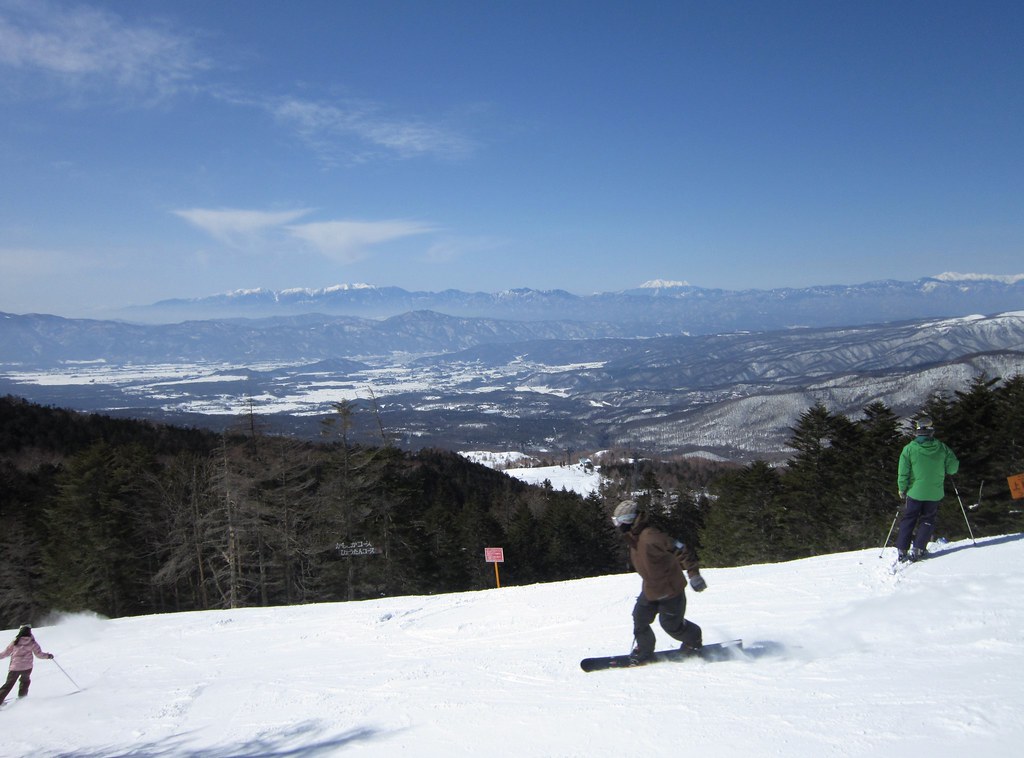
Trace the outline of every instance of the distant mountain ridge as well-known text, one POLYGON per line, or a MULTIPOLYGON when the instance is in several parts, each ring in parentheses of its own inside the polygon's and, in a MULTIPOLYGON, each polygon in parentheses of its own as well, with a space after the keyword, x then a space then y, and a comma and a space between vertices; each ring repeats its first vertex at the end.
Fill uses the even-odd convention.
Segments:
POLYGON ((633 328, 637 336, 665 333, 709 334, 728 331, 849 325, 937 317, 956 317, 1024 309, 1024 274, 1004 276, 948 273, 912 281, 882 280, 853 285, 836 285, 758 290, 730 290, 703 288, 679 282, 650 282, 637 288, 579 296, 564 290, 514 289, 493 293, 446 290, 440 292, 410 291, 397 287, 378 287, 364 284, 335 286, 319 289, 243 290, 195 299, 172 299, 124 310, 119 315, 128 320, 151 323, 232 318, 262 318, 311 314, 381 319, 415 311, 431 311, 451 317, 524 321, 573 321, 610 323, 633 328))
MULTIPOLYGON (((704 289, 677 282, 650 282, 637 289, 582 297, 564 291, 510 290, 502 293, 422 292, 349 285, 318 290, 248 291, 183 303, 192 320, 150 323, 0 313, 0 391, 59 406, 216 426, 249 409, 274 420, 275 428, 304 435, 319 434, 318 421, 343 397, 362 402, 372 393, 374 410, 394 438, 411 447, 431 445, 452 449, 593 450, 618 445, 659 452, 706 453, 737 459, 781 455, 790 425, 814 402, 853 415, 877 400, 901 414, 912 414, 931 393, 956 391, 981 375, 1011 377, 1024 372, 1024 278, 949 274, 908 282, 737 292, 704 289), (198 318, 213 302, 220 318, 198 318)), ((363 432, 370 441, 380 428, 372 423, 363 432)))
POLYGON ((223 361, 239 363, 321 360, 340 356, 370 360, 397 355, 419 356, 449 353, 485 344, 500 344, 538 340, 579 340, 649 336, 614 324, 546 321, 521 322, 509 320, 459 318, 430 311, 411 311, 381 320, 316 314, 256 319, 199 320, 166 324, 145 324, 83 319, 69 319, 46 315, 17 315, 0 313, 0 364, 40 367, 82 362, 154 364, 223 361))

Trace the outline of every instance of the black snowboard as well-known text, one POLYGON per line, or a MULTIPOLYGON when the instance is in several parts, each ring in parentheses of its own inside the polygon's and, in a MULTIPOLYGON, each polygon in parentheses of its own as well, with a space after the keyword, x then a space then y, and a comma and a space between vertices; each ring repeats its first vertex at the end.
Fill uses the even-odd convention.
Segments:
MULTIPOLYGON (((680 661, 696 658, 708 661, 717 661, 726 660, 732 657, 731 652, 743 649, 743 642, 739 639, 705 645, 698 651, 694 651, 674 649, 656 652, 653 658, 640 665, 663 662, 680 661)), ((629 655, 619 655, 583 659, 580 664, 583 671, 588 672, 603 670, 613 668, 627 668, 635 666, 630 661, 629 655)))

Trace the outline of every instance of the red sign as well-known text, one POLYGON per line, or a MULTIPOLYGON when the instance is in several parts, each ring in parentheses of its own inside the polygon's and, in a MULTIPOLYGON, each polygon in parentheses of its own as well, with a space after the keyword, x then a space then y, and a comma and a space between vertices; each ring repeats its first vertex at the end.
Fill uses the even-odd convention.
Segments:
POLYGON ((485 555, 485 561, 491 563, 500 563, 504 562, 503 553, 503 548, 497 547, 486 547, 484 551, 485 555))
POLYGON ((1008 482, 1013 500, 1024 498, 1024 473, 1008 477, 1008 482))

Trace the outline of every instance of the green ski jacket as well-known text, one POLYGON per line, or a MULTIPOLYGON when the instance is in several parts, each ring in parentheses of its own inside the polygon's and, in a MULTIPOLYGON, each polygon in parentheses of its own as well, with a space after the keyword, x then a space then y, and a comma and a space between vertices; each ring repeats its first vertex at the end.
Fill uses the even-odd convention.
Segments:
POLYGON ((944 494, 944 476, 955 474, 959 467, 959 461, 951 449, 940 441, 930 437, 919 436, 904 447, 900 455, 898 469, 898 491, 916 500, 929 501, 940 501, 944 494))

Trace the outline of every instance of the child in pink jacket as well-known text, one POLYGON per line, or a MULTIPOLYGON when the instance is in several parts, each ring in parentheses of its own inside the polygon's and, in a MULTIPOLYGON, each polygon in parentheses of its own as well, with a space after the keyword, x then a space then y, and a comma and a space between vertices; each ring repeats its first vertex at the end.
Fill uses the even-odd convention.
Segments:
POLYGON ((0 689, 0 703, 1 705, 16 682, 20 678, 18 697, 25 697, 28 693, 33 665, 33 656, 44 659, 53 659, 54 655, 42 651, 40 646, 33 636, 31 628, 27 623, 20 628, 15 638, 0 655, 0 659, 11 657, 10 669, 5 683, 0 689))

